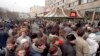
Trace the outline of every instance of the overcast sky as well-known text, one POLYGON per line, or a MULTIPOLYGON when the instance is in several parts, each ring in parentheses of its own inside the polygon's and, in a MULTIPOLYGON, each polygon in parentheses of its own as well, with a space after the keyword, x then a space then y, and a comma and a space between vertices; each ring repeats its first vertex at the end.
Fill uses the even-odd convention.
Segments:
POLYGON ((33 5, 45 6, 45 0, 0 0, 0 7, 8 8, 8 9, 12 11, 25 12, 29 12, 30 11, 30 7, 35 6, 33 5))

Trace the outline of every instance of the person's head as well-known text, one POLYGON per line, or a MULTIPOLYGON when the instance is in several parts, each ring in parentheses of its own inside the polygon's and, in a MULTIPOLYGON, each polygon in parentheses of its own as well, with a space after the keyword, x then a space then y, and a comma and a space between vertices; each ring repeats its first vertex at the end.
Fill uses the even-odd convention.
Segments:
POLYGON ((1 22, 0 24, 0 30, 4 29, 3 28, 3 26, 1 22))
POLYGON ((83 36, 85 32, 86 31, 82 28, 79 28, 77 31, 77 35, 81 37, 83 37, 83 36))
POLYGON ((46 44, 48 40, 48 36, 43 36, 42 38, 45 42, 46 44))
POLYGON ((21 47, 18 47, 16 50, 16 55, 19 56, 25 56, 26 52, 25 54, 25 49, 21 47))
POLYGON ((26 36, 28 32, 28 29, 26 28, 22 28, 20 29, 21 33, 22 36, 26 36))
POLYGON ((75 44, 76 40, 76 36, 75 38, 74 34, 70 34, 66 36, 67 39, 71 44, 75 44))
POLYGON ((16 38, 18 37, 16 35, 19 33, 18 32, 14 30, 12 33, 12 37, 13 36, 16 36, 15 39, 16 38))
POLYGON ((60 36, 64 37, 66 32, 65 31, 64 29, 60 29, 59 32, 59 36, 60 36))
POLYGON ((13 24, 12 26, 10 26, 11 29, 15 29, 14 28, 13 24))
POLYGON ((88 27, 87 28, 87 32, 89 32, 90 33, 94 31, 94 28, 90 26, 88 27))
POLYGON ((52 37, 50 40, 51 44, 59 45, 63 44, 63 40, 58 37, 52 37))
POLYGON ((28 22, 26 21, 23 23, 26 25, 28 25, 28 22))
POLYGON ((21 36, 25 37, 26 36, 26 32, 24 31, 22 31, 21 34, 21 36))
POLYGON ((24 24, 21 24, 20 28, 23 29, 21 28, 26 28, 28 27, 24 24))
POLYGON ((73 29, 72 30, 76 32, 78 28, 75 26, 71 28, 73 29))
POLYGON ((29 47, 29 43, 27 39, 22 39, 21 42, 21 46, 24 48, 28 48, 29 47))
POLYGON ((58 43, 59 38, 57 37, 53 37, 51 40, 51 44, 59 45, 59 41, 58 43))
POLYGON ((9 37, 6 42, 6 48, 10 50, 14 49, 15 45, 15 41, 16 42, 14 37, 9 37))
POLYGON ((44 50, 46 48, 45 43, 45 42, 42 38, 38 38, 35 43, 35 46, 40 49, 44 50))
POLYGON ((51 45, 49 49, 49 52, 51 56, 58 56, 59 55, 58 51, 58 47, 55 45, 51 45))
POLYGON ((44 30, 41 26, 39 29, 40 33, 44 33, 44 30))
POLYGON ((33 33, 31 36, 32 42, 33 43, 37 40, 38 36, 37 33, 33 33))
POLYGON ((54 44, 55 44, 58 39, 59 41, 59 38, 58 37, 54 37, 52 38, 51 39, 51 43, 54 44))

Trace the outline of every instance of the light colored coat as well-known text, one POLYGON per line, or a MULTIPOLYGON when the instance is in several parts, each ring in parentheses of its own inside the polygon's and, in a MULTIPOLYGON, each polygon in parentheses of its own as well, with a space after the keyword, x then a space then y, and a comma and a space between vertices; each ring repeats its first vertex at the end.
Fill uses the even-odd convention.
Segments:
POLYGON ((92 33, 90 34, 89 35, 89 36, 86 41, 88 42, 90 50, 90 54, 94 54, 92 55, 95 56, 95 53, 99 47, 99 46, 95 39, 96 35, 97 34, 92 33))
POLYGON ((29 36, 24 36, 26 37, 21 36, 17 38, 17 42, 20 46, 21 44, 21 40, 23 39, 27 39, 29 43, 30 44, 31 44, 31 40, 29 36))
POLYGON ((88 43, 81 37, 77 37, 76 40, 75 46, 76 50, 76 56, 84 56, 85 54, 89 54, 89 50, 90 51, 88 43))

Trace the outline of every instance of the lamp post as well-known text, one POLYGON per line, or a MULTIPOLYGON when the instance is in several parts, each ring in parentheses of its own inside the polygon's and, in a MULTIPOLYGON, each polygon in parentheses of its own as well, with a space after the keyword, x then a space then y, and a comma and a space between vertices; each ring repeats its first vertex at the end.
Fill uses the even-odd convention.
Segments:
POLYGON ((36 12, 35 15, 36 20, 38 16, 36 12))
POLYGON ((95 11, 94 9, 92 16, 91 22, 92 24, 95 18, 95 15, 97 7, 96 9, 95 7, 95 11))

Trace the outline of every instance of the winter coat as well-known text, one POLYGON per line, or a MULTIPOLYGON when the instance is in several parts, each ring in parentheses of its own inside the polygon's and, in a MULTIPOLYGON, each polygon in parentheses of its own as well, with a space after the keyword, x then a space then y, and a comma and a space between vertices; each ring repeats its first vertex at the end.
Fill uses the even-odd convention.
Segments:
POLYGON ((32 33, 39 33, 39 25, 36 24, 38 23, 33 22, 35 23, 31 24, 31 29, 32 33))
POLYGON ((2 48, 4 49, 0 49, 0 56, 15 56, 15 52, 13 50, 9 50, 6 48, 2 48))
POLYGON ((32 44, 31 48, 30 49, 30 56, 42 56, 43 50, 39 49, 34 45, 36 44, 32 44))
POLYGON ((62 56, 62 52, 60 48, 58 46, 58 56, 62 56))
POLYGON ((21 36, 17 38, 17 42, 20 46, 22 44, 20 43, 22 39, 27 39, 29 43, 30 44, 31 44, 31 40, 29 36, 24 36, 26 37, 21 36))
POLYGON ((74 45, 72 45, 68 42, 67 41, 60 46, 62 52, 62 56, 75 56, 76 54, 75 48, 72 46, 74 45))
POLYGON ((6 41, 8 37, 8 34, 2 30, 0 30, 0 48, 7 46, 6 45, 6 41))
POLYGON ((89 34, 89 36, 86 41, 88 42, 90 50, 90 54, 94 54, 97 50, 99 47, 99 46, 95 39, 96 35, 94 33, 90 33, 92 34, 89 34))
POLYGON ((29 48, 26 48, 25 51, 26 51, 26 55, 24 56, 30 56, 30 52, 29 48))
POLYGON ((50 47, 49 44, 46 44, 46 48, 44 50, 42 54, 43 56, 47 56, 48 55, 49 47, 50 47))
POLYGON ((78 36, 76 39, 75 46, 76 52, 76 56, 80 56, 89 55, 89 51, 90 51, 88 43, 85 41, 87 40, 85 40, 81 37, 78 36))

